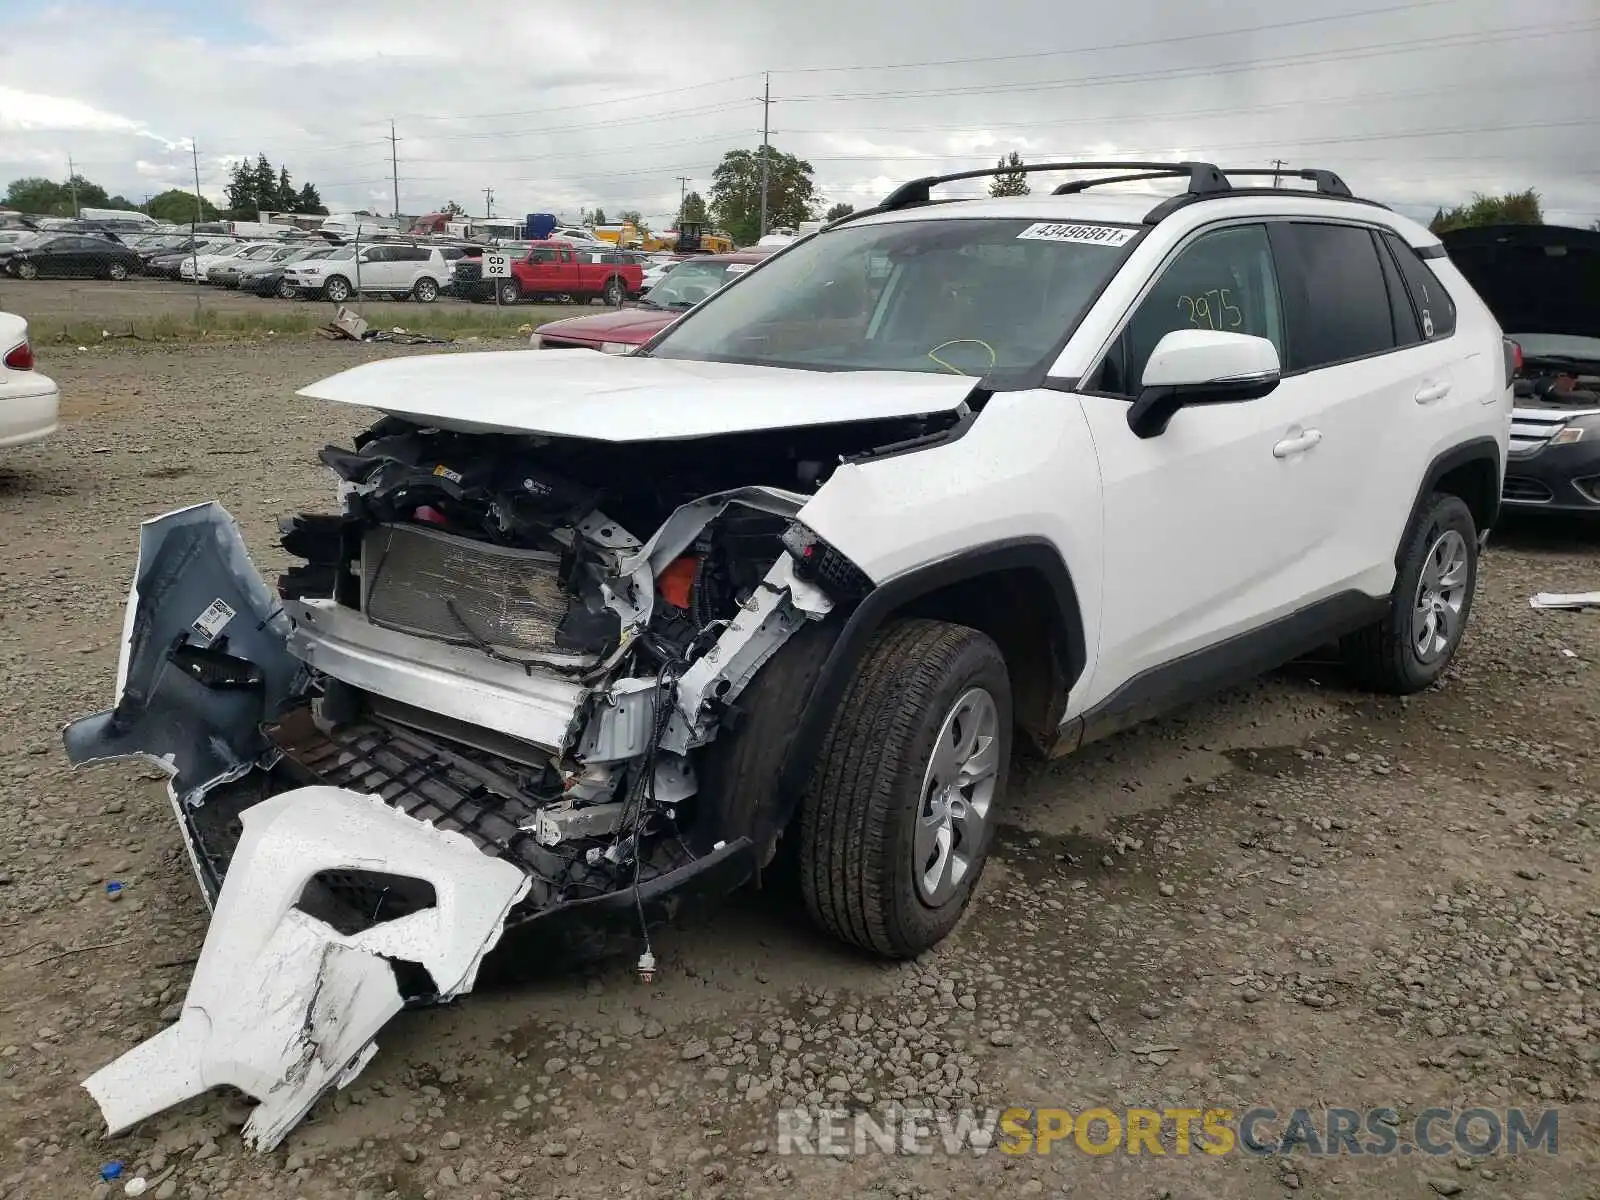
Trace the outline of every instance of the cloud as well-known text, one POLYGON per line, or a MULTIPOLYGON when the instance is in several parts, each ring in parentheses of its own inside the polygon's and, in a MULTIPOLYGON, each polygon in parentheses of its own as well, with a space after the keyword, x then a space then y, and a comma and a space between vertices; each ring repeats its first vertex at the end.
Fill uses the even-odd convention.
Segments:
POLYGON ((1420 213, 1487 191, 1538 187, 1552 220, 1600 219, 1600 172, 1581 148, 1595 144, 1600 82, 1591 62, 1600 27, 1592 0, 1523 0, 1512 10, 1487 0, 1309 0, 1297 7, 1243 0, 1221 10, 1169 0, 1125 0, 1076 22, 1047 0, 931 0, 910 16, 902 5, 813 0, 801 21, 733 0, 681 0, 665 19, 658 4, 618 0, 556 11, 487 0, 234 0, 147 0, 136 11, 113 0, 57 0, 7 19, 7 85, 0 93, 0 182, 71 154, 90 178, 131 195, 158 180, 192 178, 189 137, 199 146, 203 190, 219 199, 230 162, 264 153, 337 206, 392 205, 390 118, 395 122, 402 208, 416 213, 453 199, 480 212, 491 188, 496 212, 638 208, 661 223, 676 210, 682 176, 704 194, 723 150, 759 144, 763 72, 771 72, 773 144, 813 162, 822 196, 863 206, 912 176, 986 166, 1013 148, 1029 159, 1193 155, 1236 166, 1270 166, 1274 159, 1335 169, 1360 192, 1420 213))

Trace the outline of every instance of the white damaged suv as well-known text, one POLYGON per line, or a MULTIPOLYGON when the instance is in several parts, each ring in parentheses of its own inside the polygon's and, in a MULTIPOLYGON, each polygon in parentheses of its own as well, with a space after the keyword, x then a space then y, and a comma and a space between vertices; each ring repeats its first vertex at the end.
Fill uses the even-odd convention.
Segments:
POLYGON ((307 398, 386 413, 348 446, 322 451, 339 489, 333 511, 285 519, 282 544, 300 561, 270 588, 254 570, 228 514, 208 503, 145 524, 113 708, 66 729, 74 763, 143 755, 169 770, 174 812, 214 918, 181 1020, 87 1080, 113 1130, 223 1081, 260 1099, 246 1134, 274 1145, 324 1088, 353 1076, 398 1008, 467 992, 487 951, 514 959, 541 930, 589 939, 611 928, 649 949, 649 927, 690 894, 724 894, 778 864, 797 872, 810 915, 839 937, 887 957, 913 956, 951 932, 984 868, 1015 748, 1051 756, 1334 641, 1370 687, 1406 694, 1439 681, 1460 642, 1507 458, 1511 363, 1499 327, 1426 230, 1313 170, 1294 188, 1240 187, 1212 165, 1112 164, 1181 189, 1166 199, 1070 181, 1046 196, 938 202, 931 188, 983 172, 908 183, 879 206, 796 241, 694 308, 631 356, 511 351, 395 358, 359 366, 304 389, 307 398))

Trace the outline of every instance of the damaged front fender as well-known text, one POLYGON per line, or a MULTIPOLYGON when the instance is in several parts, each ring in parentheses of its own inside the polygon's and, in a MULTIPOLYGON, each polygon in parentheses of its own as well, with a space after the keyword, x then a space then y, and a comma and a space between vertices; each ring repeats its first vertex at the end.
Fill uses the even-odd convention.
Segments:
POLYGON ((272 796, 242 813, 243 828, 178 1021, 83 1081, 113 1133, 218 1085, 233 1085, 260 1101, 244 1128, 244 1139, 263 1151, 277 1144, 330 1086, 348 1084, 373 1056, 376 1033, 405 1003, 394 964, 416 964, 428 973, 434 998, 447 999, 471 989, 483 957, 497 942, 508 914, 530 888, 526 875, 508 862, 482 854, 468 839, 405 816, 376 799, 336 788, 311 787, 272 796), (320 876, 353 870, 425 884, 434 902, 346 934, 302 909, 320 876))

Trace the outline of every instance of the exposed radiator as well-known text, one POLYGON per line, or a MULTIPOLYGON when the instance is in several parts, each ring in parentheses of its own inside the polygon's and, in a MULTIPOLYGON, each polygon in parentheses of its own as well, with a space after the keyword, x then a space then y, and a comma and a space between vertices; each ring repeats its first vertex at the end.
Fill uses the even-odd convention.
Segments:
POLYGON ((364 533, 362 553, 362 608, 370 620, 387 627, 462 644, 489 645, 501 650, 537 653, 556 652, 554 636, 570 602, 559 583, 559 556, 552 553, 498 546, 407 523, 374 526, 364 533))

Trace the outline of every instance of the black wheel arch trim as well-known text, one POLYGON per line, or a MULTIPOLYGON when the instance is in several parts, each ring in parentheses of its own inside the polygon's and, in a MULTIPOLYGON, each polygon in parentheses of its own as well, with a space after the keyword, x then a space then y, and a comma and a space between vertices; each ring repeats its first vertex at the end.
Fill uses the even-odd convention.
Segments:
POLYGON ((1059 550, 1044 538, 1022 537, 978 546, 918 567, 882 582, 844 614, 841 629, 817 674, 800 719, 796 727, 780 773, 777 800, 785 822, 797 806, 825 733, 871 637, 894 613, 914 601, 952 585, 1005 571, 1029 570, 1038 572, 1049 585, 1064 638, 1058 647, 1059 667, 1069 689, 1086 665, 1084 628, 1075 586, 1059 550))
POLYGON ((1441 480, 1452 471, 1475 461, 1487 461, 1493 469, 1495 484, 1487 501, 1489 508, 1489 518, 1479 523, 1480 536, 1493 526, 1500 510, 1502 469, 1499 442, 1491 436, 1483 436, 1466 441, 1443 451, 1433 459, 1423 477, 1395 550, 1395 567, 1399 570, 1406 543, 1406 537, 1441 480))

